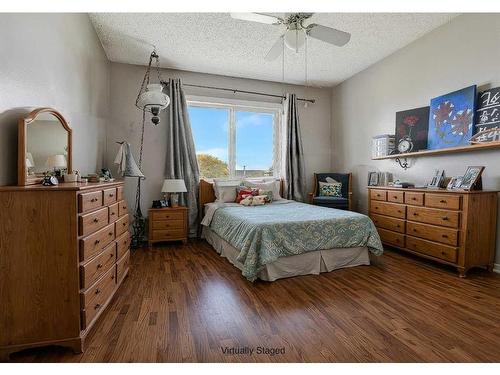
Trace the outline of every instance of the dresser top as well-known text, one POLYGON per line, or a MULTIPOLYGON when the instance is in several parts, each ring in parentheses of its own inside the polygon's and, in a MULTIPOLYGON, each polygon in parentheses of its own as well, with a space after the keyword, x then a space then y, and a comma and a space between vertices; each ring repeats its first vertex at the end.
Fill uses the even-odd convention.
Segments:
POLYGON ((498 193, 500 190, 469 190, 471 191, 463 190, 450 190, 443 188, 434 189, 432 188, 403 188, 387 186, 367 186, 368 189, 379 189, 383 190, 402 191, 416 192, 437 193, 463 194, 477 194, 494 193, 498 193))
POLYGON ((112 182, 83 183, 75 182, 62 182, 57 185, 53 186, 45 186, 41 184, 37 184, 24 186, 0 186, 0 192, 11 191, 82 191, 102 188, 103 189, 110 187, 115 187, 120 186, 124 184, 124 180, 116 180, 112 182))

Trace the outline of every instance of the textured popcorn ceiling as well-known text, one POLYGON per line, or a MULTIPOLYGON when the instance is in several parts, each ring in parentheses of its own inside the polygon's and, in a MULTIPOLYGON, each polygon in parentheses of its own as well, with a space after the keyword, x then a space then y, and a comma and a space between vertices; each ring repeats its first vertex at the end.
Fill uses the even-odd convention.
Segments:
MULTIPOLYGON (((146 65, 153 45, 157 46, 161 67, 230 76, 283 82, 282 58, 268 62, 263 58, 283 31, 285 27, 248 22, 232 19, 229 14, 219 13, 137 13, 100 13, 89 15, 110 61, 133 64, 146 65)), ((348 78, 452 19, 455 14, 368 14, 316 13, 309 21, 352 33, 351 41, 345 47, 336 47, 314 39, 309 39, 307 58, 308 84, 316 86, 333 86, 348 78)), ((305 66, 304 49, 298 53, 285 49, 284 82, 299 84, 305 84, 305 66)))

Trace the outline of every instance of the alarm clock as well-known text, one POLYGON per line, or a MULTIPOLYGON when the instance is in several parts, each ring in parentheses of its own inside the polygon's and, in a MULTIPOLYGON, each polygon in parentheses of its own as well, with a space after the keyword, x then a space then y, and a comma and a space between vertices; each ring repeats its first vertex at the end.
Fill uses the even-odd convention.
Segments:
POLYGON ((410 137, 409 136, 405 136, 399 140, 397 148, 400 153, 406 153, 410 152, 413 148, 413 143, 410 137))
POLYGON ((58 185, 59 181, 58 181, 57 177, 53 176, 45 176, 42 181, 42 185, 47 186, 51 186, 58 185))

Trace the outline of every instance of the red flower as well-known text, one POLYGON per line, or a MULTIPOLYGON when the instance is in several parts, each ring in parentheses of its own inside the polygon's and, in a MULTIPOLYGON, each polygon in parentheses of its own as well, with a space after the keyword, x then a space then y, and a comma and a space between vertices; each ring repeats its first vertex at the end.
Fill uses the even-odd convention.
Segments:
POLYGON ((419 121, 419 117, 414 115, 412 115, 404 118, 403 123, 409 126, 413 126, 419 121))

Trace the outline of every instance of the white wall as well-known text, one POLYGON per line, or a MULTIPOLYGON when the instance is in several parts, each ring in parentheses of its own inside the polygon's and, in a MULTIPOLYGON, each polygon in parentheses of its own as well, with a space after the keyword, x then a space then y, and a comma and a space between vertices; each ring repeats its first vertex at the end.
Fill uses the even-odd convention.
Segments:
MULTIPOLYGON (((404 172, 394 161, 371 161, 371 138, 375 135, 395 132, 395 112, 428 105, 431 98, 474 84, 481 88, 500 86, 500 14, 470 14, 460 16, 399 51, 340 84, 332 90, 332 169, 354 171, 354 199, 359 211, 367 211, 367 174, 369 170, 391 171, 398 178, 418 184, 427 182, 434 169, 443 168, 447 176, 462 175, 468 165, 484 165, 483 189, 500 189, 500 150, 422 157, 413 160, 411 168, 404 172)), ((500 236, 497 235, 497 250, 496 263, 500 263, 500 236)))
POLYGON ((0 14, 0 148, 2 155, 0 159, 0 185, 17 184, 17 121, 36 107, 53 107, 62 113, 68 121, 73 130, 73 166, 84 174, 96 171, 102 163, 107 115, 108 117, 109 63, 87 15, 83 14, 0 14))
MULTIPOLYGON (((284 85, 277 83, 189 72, 163 69, 162 79, 181 78, 184 83, 233 88, 277 94, 281 94, 285 91, 295 92, 298 96, 316 99, 316 103, 305 108, 300 106, 300 114, 305 159, 306 173, 308 177, 308 190, 312 189, 312 176, 314 172, 329 171, 331 158, 330 149, 331 128, 330 124, 331 90, 307 88, 302 86, 284 85)), ((111 63, 110 106, 111 117, 107 133, 107 166, 116 174, 116 166, 112 163, 119 147, 115 141, 127 140, 131 144, 134 155, 138 159, 142 113, 134 105, 146 68, 141 66, 111 63)), ((166 140, 165 117, 156 128, 149 120, 146 122, 143 159, 143 172, 147 178, 144 184, 141 206, 145 215, 153 200, 162 196, 160 192, 164 176, 166 148, 166 140)), ((220 91, 190 88, 186 87, 186 94, 263 101, 266 97, 228 93, 220 91)), ((126 196, 130 207, 134 206, 136 179, 126 179, 126 196)))

